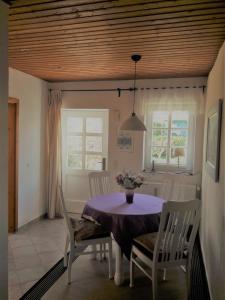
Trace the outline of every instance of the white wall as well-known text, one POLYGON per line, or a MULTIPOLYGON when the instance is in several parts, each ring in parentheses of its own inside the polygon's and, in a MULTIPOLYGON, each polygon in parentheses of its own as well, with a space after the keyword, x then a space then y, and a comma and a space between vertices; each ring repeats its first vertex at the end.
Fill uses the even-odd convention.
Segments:
POLYGON ((18 183, 18 223, 19 227, 40 216, 46 212, 45 178, 46 171, 45 166, 45 143, 47 95, 47 83, 44 81, 19 71, 9 68, 9 96, 19 100, 19 152, 18 183))
MULTIPOLYGON (((128 91, 122 92, 119 98, 117 92, 113 91, 114 92, 63 92, 63 104, 64 108, 76 108, 105 109, 109 109, 109 154, 108 167, 114 176, 118 171, 130 169, 134 171, 139 171, 143 169, 142 163, 143 161, 143 134, 141 133, 134 132, 134 148, 133 152, 121 152, 118 148, 116 143, 117 141, 117 136, 122 121, 130 115, 132 108, 133 95, 128 91)), ((69 82, 49 83, 49 88, 62 89, 101 89, 124 88, 129 88, 133 86, 133 81, 99 81, 95 82, 69 82)), ((184 86, 205 85, 206 83, 206 78, 183 78, 179 79, 170 79, 138 80, 137 83, 137 87, 146 87, 179 86, 186 87, 184 86)), ((198 140, 199 149, 196 153, 196 158, 197 156, 199 166, 201 166, 202 154, 202 146, 201 142, 203 133, 200 130, 198 140)), ((191 182, 201 183, 201 175, 197 175, 191 180, 189 175, 186 181, 191 182)), ((87 198, 88 196, 88 190, 85 196, 87 198)))
POLYGON ((204 162, 205 158, 207 121, 207 112, 217 103, 220 98, 224 100, 222 130, 220 162, 220 178, 218 183, 215 183, 214 181, 207 172, 204 164, 203 168, 202 185, 203 190, 202 197, 202 211, 201 234, 201 239, 202 247, 211 294, 213 300, 224 300, 225 294, 225 194, 224 196, 225 183, 225 104, 225 43, 220 51, 214 66, 209 75, 206 100, 205 134, 204 143, 204 162))
POLYGON ((0 0, 0 149, 1 153, 0 158, 0 299, 4 300, 8 299, 8 258, 7 260, 8 252, 8 206, 7 208, 8 190, 7 188, 8 184, 8 174, 7 141, 8 123, 7 125, 8 97, 8 55, 7 51, 8 47, 7 38, 8 31, 7 27, 8 13, 8 9, 7 5, 0 0))
MULTIPOLYGON (((131 169, 140 171, 142 168, 143 147, 142 139, 143 137, 141 133, 134 133, 134 150, 132 153, 119 151, 116 144, 116 138, 122 121, 126 119, 131 112, 133 99, 132 95, 129 91, 121 92, 121 97, 118 97, 117 92, 63 92, 63 106, 66 108, 102 108, 109 109, 109 169, 114 172, 120 171, 121 169, 129 167, 131 169)), ((74 82, 50 83, 48 87, 59 89, 91 89, 129 88, 133 86, 133 81, 99 81, 97 82, 74 82)), ((144 87, 181 86, 206 85, 206 78, 182 78, 180 79, 165 79, 143 80, 137 80, 137 87, 144 87)), ((197 156, 200 161, 201 159, 201 146, 199 151, 197 151, 197 156)))

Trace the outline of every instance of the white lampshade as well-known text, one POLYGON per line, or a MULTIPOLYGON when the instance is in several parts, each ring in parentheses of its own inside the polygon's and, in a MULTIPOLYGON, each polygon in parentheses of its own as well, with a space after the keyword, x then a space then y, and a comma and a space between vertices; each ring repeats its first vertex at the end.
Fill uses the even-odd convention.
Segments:
POLYGON ((185 154, 184 152, 184 148, 175 148, 174 155, 174 157, 179 157, 180 155, 182 158, 185 154))
POLYGON ((141 120, 137 117, 135 113, 131 113, 133 114, 124 122, 120 128, 121 130, 136 131, 145 131, 147 130, 145 126, 141 120))

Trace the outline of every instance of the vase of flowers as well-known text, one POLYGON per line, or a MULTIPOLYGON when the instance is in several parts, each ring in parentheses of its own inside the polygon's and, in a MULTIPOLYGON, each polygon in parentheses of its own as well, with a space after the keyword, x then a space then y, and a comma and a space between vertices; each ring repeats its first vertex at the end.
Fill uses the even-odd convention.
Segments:
POLYGON ((133 203, 134 193, 134 189, 125 189, 126 202, 129 204, 133 203))
POLYGON ((129 204, 133 203, 134 193, 135 188, 139 187, 143 184, 144 178, 141 174, 136 175, 129 172, 125 172, 117 175, 116 178, 117 183, 125 189, 126 201, 129 204))

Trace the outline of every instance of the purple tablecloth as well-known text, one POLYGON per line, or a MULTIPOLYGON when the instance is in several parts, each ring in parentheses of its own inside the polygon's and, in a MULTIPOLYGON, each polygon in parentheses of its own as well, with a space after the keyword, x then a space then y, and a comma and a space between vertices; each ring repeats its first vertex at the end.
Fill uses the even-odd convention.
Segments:
POLYGON ((134 202, 131 204, 126 204, 125 193, 113 193, 92 198, 86 205, 83 212, 83 217, 87 216, 91 217, 103 226, 107 230, 113 233, 115 239, 128 259, 130 258, 131 247, 133 238, 145 233, 158 231, 160 215, 164 201, 163 199, 149 195, 140 194, 134 193, 134 202))

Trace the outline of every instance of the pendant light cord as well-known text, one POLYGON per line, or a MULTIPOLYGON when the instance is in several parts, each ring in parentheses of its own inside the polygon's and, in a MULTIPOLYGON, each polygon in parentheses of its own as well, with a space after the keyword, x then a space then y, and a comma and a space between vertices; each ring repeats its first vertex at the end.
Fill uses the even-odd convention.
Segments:
POLYGON ((135 99, 136 93, 135 95, 136 91, 136 63, 137 63, 135 60, 135 67, 134 82, 134 91, 133 106, 133 113, 131 114, 135 114, 134 110, 135 106, 135 99))

